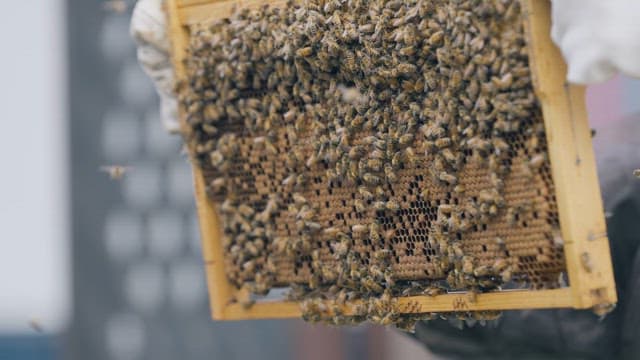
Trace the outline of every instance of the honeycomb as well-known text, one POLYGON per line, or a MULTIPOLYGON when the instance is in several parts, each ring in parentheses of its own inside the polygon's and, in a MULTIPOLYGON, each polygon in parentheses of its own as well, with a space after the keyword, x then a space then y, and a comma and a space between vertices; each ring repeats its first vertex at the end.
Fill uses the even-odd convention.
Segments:
POLYGON ((275 287, 293 287, 291 298, 376 298, 454 290, 491 291, 512 287, 545 288, 563 287, 564 255, 541 110, 533 93, 518 1, 441 1, 311 1, 278 9, 236 10, 230 18, 193 28, 186 66, 189 78, 180 86, 180 101, 187 114, 185 138, 197 165, 202 168, 209 198, 216 204, 224 228, 225 268, 230 282, 260 295, 275 287))

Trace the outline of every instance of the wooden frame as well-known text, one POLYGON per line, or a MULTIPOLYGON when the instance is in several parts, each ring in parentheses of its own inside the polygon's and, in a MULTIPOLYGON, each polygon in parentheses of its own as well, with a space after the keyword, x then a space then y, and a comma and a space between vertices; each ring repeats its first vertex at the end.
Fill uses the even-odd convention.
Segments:
MULTIPOLYGON (((450 293, 432 297, 418 296, 398 298, 399 305, 407 312, 434 312, 555 308, 570 308, 583 309, 615 303, 617 299, 601 198, 585 105, 584 87, 566 84, 566 66, 560 53, 550 40, 550 0, 522 0, 535 91, 542 107, 558 207, 570 287, 550 290, 515 290, 477 294, 475 302, 469 302, 465 293, 450 293)), ((233 301, 250 295, 239 291, 229 284, 225 274, 219 221, 214 206, 205 194, 203 174, 194 166, 195 195, 200 224, 209 293, 213 318, 229 320, 244 319, 297 317, 301 315, 298 304, 294 302, 272 301, 259 302, 247 309, 233 301)), ((268 2, 272 5, 284 4, 284 0, 167 0, 167 9, 174 64, 178 80, 186 75, 183 63, 188 42, 188 26, 229 15, 233 6, 258 7, 268 2)), ((345 308, 347 314, 351 311, 345 308)))

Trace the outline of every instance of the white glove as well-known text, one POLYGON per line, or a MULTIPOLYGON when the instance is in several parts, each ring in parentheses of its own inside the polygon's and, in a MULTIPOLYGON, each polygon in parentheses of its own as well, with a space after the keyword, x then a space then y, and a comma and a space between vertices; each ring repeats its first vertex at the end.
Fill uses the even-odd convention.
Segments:
POLYGON ((161 101, 161 116, 163 124, 168 131, 176 134, 180 130, 177 112, 177 101, 174 91, 174 72, 171 61, 169 40, 166 31, 166 20, 162 5, 164 0, 140 0, 136 3, 133 13, 130 26, 130 33, 136 42, 138 60, 147 75, 153 80, 161 101))
POLYGON ((552 0, 552 24, 551 35, 554 42, 559 46, 568 65, 568 81, 581 84, 602 82, 621 72, 629 76, 640 77, 640 0, 552 0))

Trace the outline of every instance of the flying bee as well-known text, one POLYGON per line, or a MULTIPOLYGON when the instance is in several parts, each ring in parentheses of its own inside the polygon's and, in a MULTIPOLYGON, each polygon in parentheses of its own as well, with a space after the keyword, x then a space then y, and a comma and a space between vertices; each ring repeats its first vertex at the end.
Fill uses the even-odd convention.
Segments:
POLYGON ((128 7, 127 2, 124 0, 105 0, 102 5, 102 8, 106 11, 112 12, 118 14, 123 14, 127 11, 128 7))
POLYGON ((38 333, 42 333, 44 332, 44 328, 39 320, 35 318, 31 318, 28 323, 29 327, 38 333))
POLYGON ((105 172, 109 175, 110 179, 115 180, 119 180, 123 178, 125 174, 131 170, 132 168, 127 166, 115 165, 111 165, 109 166, 104 166, 100 167, 100 171, 105 172))

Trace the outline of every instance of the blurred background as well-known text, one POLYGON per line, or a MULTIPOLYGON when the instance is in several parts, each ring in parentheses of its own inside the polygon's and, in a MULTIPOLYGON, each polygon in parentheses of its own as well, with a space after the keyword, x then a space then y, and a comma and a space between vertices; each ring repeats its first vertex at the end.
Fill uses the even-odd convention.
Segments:
MULTIPOLYGON (((180 151, 180 138, 166 134, 160 123, 156 92, 136 62, 134 45, 128 34, 128 20, 134 1, 124 1, 125 9, 105 0, 24 0, 12 2, 0 12, 0 41, 4 46, 0 60, 0 112, 4 131, 0 132, 0 313, 0 359, 339 359, 414 359, 435 358, 409 337, 396 331, 372 326, 341 329, 289 320, 233 322, 210 321, 189 165, 180 151), (120 181, 112 181, 99 167, 114 164, 130 166, 134 169, 120 181)), ((640 81, 617 77, 605 84, 589 87, 588 102, 592 126, 599 129, 640 110, 640 81)))

